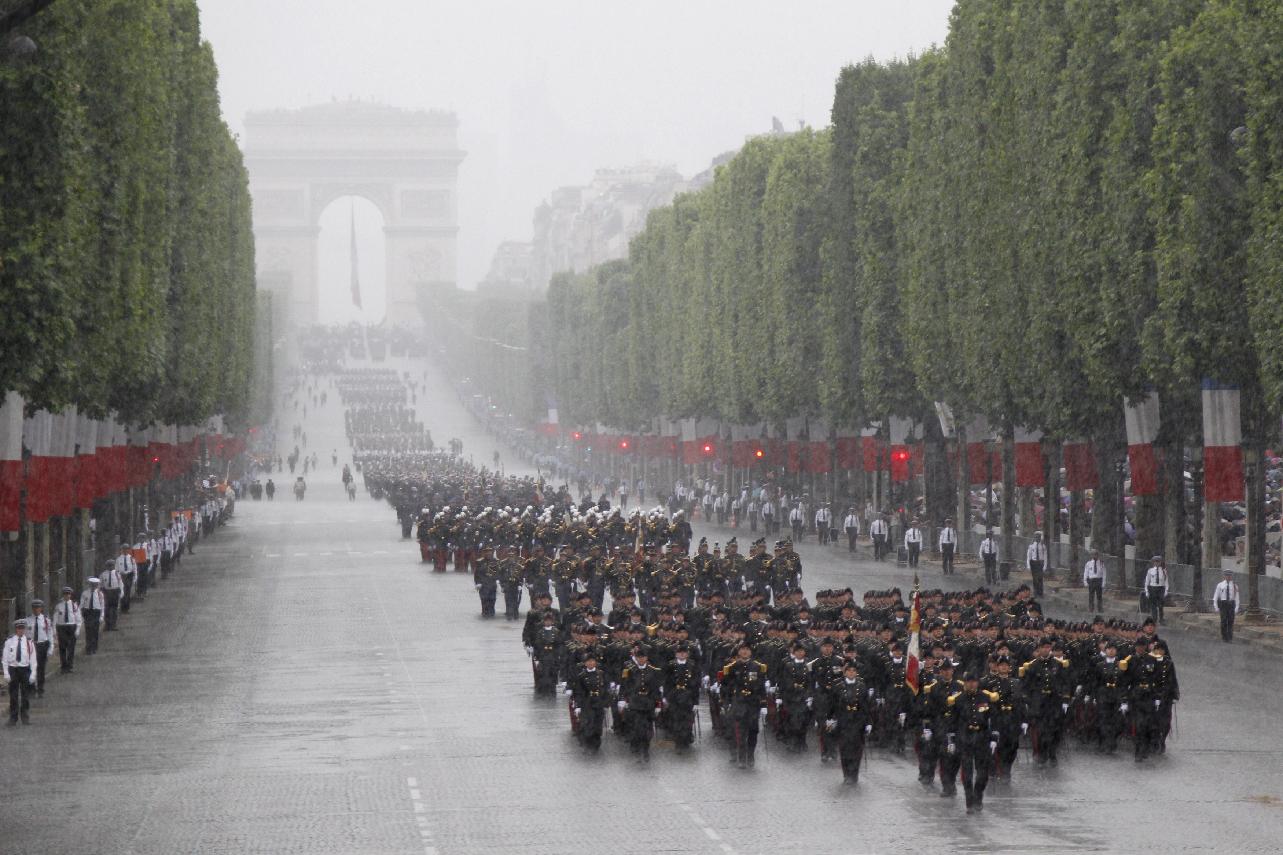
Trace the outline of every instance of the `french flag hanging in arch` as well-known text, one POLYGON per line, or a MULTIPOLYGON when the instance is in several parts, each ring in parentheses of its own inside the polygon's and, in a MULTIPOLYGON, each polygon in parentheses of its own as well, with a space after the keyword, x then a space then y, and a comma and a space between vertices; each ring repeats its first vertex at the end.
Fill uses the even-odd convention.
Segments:
POLYGON ((1203 405, 1204 469, 1205 476, 1204 497, 1206 502, 1224 502, 1243 501, 1245 494, 1242 449, 1240 392, 1239 387, 1220 383, 1210 378, 1203 381, 1202 397, 1203 405))

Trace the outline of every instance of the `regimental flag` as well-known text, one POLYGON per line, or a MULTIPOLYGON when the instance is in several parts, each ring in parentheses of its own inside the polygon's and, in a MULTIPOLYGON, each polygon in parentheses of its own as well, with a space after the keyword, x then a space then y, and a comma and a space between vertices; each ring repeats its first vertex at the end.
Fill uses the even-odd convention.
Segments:
POLYGON ((920 616, 921 612, 920 603, 919 583, 915 574, 912 602, 909 623, 909 639, 906 656, 905 681, 911 692, 916 695, 919 691, 920 649, 920 616))
POLYGON ((1202 392, 1203 408, 1204 468, 1205 477, 1204 496, 1206 502, 1224 502, 1243 501, 1245 493, 1241 440, 1240 392, 1238 387, 1221 384, 1211 379, 1204 379, 1202 392))
POLYGON ((350 218, 350 248, 351 270, 351 290, 353 303, 358 309, 362 308, 359 282, 357 241, 356 236, 354 203, 353 201, 350 218))
POLYGON ((1125 401, 1124 410, 1128 447, 1128 458, 1131 477, 1131 491, 1133 495, 1154 495, 1159 492, 1158 469, 1156 453, 1153 444, 1157 437, 1160 424, 1160 405, 1157 391, 1151 393, 1135 402, 1125 401))

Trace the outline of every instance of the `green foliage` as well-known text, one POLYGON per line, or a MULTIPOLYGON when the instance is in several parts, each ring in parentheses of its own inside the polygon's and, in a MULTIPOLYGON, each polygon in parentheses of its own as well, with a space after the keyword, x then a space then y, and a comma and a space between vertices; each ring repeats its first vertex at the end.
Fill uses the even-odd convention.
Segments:
POLYGON ((0 64, 0 238, 0 305, 7 317, 23 319, 0 332, 0 387, 21 392, 33 406, 57 409, 72 403, 93 414, 115 409, 133 423, 194 423, 221 412, 234 424, 246 417, 254 360, 255 276, 247 178, 237 145, 220 117, 215 63, 208 45, 201 42, 195 0, 64 0, 33 20, 28 29, 40 48, 30 61, 0 64))
POLYGON ((1197 386, 1204 375, 1242 384, 1249 422, 1262 423, 1258 401, 1283 406, 1283 300, 1283 85, 1283 13, 1278 5, 1244 0, 961 0, 955 8, 946 45, 908 61, 862 63, 843 70, 837 80, 830 130, 751 139, 703 188, 652 214, 625 262, 555 280, 544 317, 550 381, 567 421, 641 427, 654 415, 711 417, 741 424, 817 415, 835 426, 857 427, 890 414, 930 419, 930 401, 946 400, 960 417, 981 415, 1008 434, 1017 425, 1096 442, 1106 471, 1122 452, 1122 401, 1155 387, 1163 399, 1166 440, 1198 441, 1197 386))

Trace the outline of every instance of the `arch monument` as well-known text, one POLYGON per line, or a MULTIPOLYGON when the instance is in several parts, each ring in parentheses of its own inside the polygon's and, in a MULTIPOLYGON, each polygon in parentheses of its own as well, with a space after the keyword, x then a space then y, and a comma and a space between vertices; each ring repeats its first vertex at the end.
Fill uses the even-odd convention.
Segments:
POLYGON ((422 289, 454 285, 456 274, 457 204, 457 171, 465 155, 458 147, 456 115, 437 111, 410 111, 371 102, 348 100, 289 110, 251 112, 246 116, 244 148, 252 198, 259 288, 273 292, 277 329, 289 329, 317 322, 319 218, 331 201, 349 195, 370 200, 382 213, 386 240, 387 320, 397 325, 421 324, 418 295, 422 289))

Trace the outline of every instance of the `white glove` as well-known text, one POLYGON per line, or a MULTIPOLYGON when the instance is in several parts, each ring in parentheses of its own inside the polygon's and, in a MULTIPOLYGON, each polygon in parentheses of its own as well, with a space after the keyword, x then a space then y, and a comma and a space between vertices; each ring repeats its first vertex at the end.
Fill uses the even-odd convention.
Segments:
POLYGON ((1124 714, 1128 712, 1129 708, 1128 704, 1124 702, 1120 704, 1119 711, 1124 714))
POLYGON ((1029 723, 1025 722, 1021 724, 1021 730, 1022 734, 1027 734, 1028 730, 1028 724, 1029 723))
POLYGON ((898 714, 898 722, 900 726, 904 726, 906 719, 906 713, 902 712, 898 714))
POLYGON ((989 747, 991 752, 996 750, 998 742, 994 741, 989 742, 989 747))
POLYGON ((617 704, 618 709, 622 714, 626 708, 626 702, 621 700, 617 704))
POLYGON ((1093 701, 1090 695, 1085 695, 1083 698, 1084 703, 1089 704, 1093 701))
POLYGON ((705 689, 709 688, 710 683, 710 679, 708 675, 704 675, 702 679, 701 684, 705 689))
POLYGON ((922 737, 924 741, 929 741, 932 737, 932 731, 928 728, 924 728, 922 732, 922 737))
POLYGON ((579 707, 574 707, 573 710, 575 717, 579 717, 582 711, 583 710, 579 707))
POLYGON ((947 753, 952 754, 956 753, 956 746, 951 740, 947 745, 946 749, 947 753))
POLYGON ((1062 703, 1062 713, 1067 713, 1069 708, 1069 707, 1068 703, 1062 703))
POLYGON ((869 697, 873 697, 875 692, 875 688, 868 688, 867 693, 869 697))
POLYGON ((832 719, 828 719, 825 723, 826 730, 831 731, 836 728, 836 720, 832 719))
POLYGON ((885 698, 880 697, 876 699, 876 703, 879 707, 885 705, 885 698))
POLYGON ((783 705, 783 703, 782 699, 776 698, 774 701, 775 705, 777 709, 783 705))
POLYGON ((720 695, 720 684, 714 682, 709 688, 710 693, 714 695, 720 695))
MULTIPOLYGON (((1154 702, 1154 708, 1158 710, 1161 706, 1161 700, 1159 699, 1155 699, 1154 702)), ((34 678, 33 681, 34 683, 34 678)))
POLYGON ((566 687, 566 683, 563 681, 559 681, 556 685, 557 690, 564 690, 566 687))
POLYGON ((533 656, 533 647, 531 646, 527 646, 526 645, 525 650, 528 656, 533 656))
POLYGON ((1083 685, 1079 684, 1075 686, 1074 695, 1077 696, 1083 693, 1083 685))
POLYGON ((564 695, 567 696, 571 696, 573 693, 571 689, 567 688, 565 689, 564 690, 564 695))
POLYGON ((864 732, 866 735, 870 733, 872 729, 872 725, 868 724, 866 724, 864 728, 864 732))
POLYGON ((766 681, 765 686, 765 690, 767 694, 775 694, 775 688, 770 681, 766 681))
POLYGON ((813 709, 813 698, 806 698, 806 705, 808 709, 813 709))

